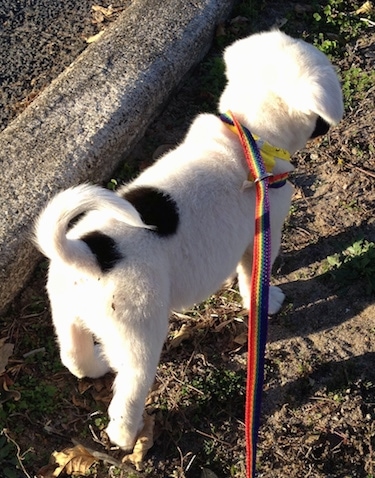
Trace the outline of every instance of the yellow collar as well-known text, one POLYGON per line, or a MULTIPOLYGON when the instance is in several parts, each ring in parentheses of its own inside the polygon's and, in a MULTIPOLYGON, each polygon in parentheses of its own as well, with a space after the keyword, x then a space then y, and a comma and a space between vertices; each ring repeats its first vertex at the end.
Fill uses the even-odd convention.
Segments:
MULTIPOLYGON (((252 133, 252 135, 256 141, 265 165, 267 172, 272 172, 275 166, 276 159, 282 159, 280 160, 290 161, 291 156, 289 152, 283 149, 272 146, 271 144, 263 140, 258 136, 252 133)), ((225 122, 225 124, 233 133, 237 134, 237 131, 234 125, 229 124, 225 122)))
MULTIPOLYGON (((290 161, 290 153, 284 149, 275 147, 263 140, 257 135, 252 133, 244 126, 241 127, 253 137, 257 144, 258 148, 263 160, 266 171, 272 176, 272 187, 280 187, 285 184, 285 180, 288 176, 288 173, 282 173, 275 176, 272 173, 278 159, 285 161, 290 161)), ((231 112, 220 115, 220 118, 227 127, 236 135, 238 135, 238 127, 234 123, 231 112)), ((254 179, 250 172, 247 179, 243 184, 243 188, 250 187, 254 179)))
MULTIPOLYGON (((284 161, 290 161, 290 153, 284 149, 278 148, 267 142, 262 139, 257 135, 253 133, 251 133, 253 137, 257 143, 260 153, 262 156, 267 173, 271 173, 276 163, 276 159, 281 159, 284 161)), ((237 130, 235 126, 225 121, 224 123, 233 133, 237 134, 237 130)))
POLYGON ((266 168, 267 172, 271 172, 275 166, 276 159, 282 159, 280 160, 290 161, 291 157, 290 153, 286 150, 273 146, 269 143, 261 139, 258 135, 253 134, 253 136, 256 141, 262 157, 264 161, 266 168))

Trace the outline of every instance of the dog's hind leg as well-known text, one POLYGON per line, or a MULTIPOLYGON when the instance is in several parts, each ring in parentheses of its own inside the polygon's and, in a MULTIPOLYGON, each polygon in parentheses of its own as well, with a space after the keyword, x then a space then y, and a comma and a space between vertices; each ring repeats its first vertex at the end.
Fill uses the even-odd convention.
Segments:
POLYGON ((147 313, 138 312, 138 316, 126 321, 126 327, 118 327, 114 323, 112 333, 110 330, 111 324, 107 324, 108 339, 103 340, 105 353, 111 366, 117 373, 114 384, 114 394, 108 410, 110 421, 106 431, 111 441, 125 450, 131 450, 143 425, 142 415, 144 410, 146 396, 154 381, 162 347, 168 330, 168 311, 159 309, 154 303, 149 305, 147 313))
POLYGON ((72 374, 79 378, 87 377, 96 378, 101 376, 109 371, 109 366, 102 355, 100 345, 94 345, 93 337, 91 333, 83 327, 79 320, 73 321, 68 325, 65 318, 61 320, 61 325, 55 320, 55 328, 60 348, 60 355, 62 362, 69 370, 72 374))

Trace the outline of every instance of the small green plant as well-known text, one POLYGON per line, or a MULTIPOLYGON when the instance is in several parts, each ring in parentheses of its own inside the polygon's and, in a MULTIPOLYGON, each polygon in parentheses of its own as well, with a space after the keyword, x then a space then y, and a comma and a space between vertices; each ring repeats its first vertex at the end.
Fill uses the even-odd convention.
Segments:
POLYGON ((315 34, 314 44, 327 55, 336 55, 340 54, 341 46, 348 42, 356 39, 361 33, 366 25, 361 15, 357 15, 353 9, 353 3, 348 0, 328 0, 327 4, 321 7, 318 11, 313 14, 312 30, 315 34))
POLYGON ((43 312, 46 306, 45 298, 42 296, 34 296, 33 298, 32 296, 32 301, 29 306, 29 309, 30 313, 35 314, 37 314, 43 312))
POLYGON ((25 469, 23 463, 27 461, 28 456, 27 456, 29 452, 34 451, 31 447, 22 454, 17 443, 11 438, 9 433, 7 429, 3 429, 0 433, 0 461, 1 471, 0 476, 3 478, 18 478, 27 474, 25 469))
POLYGON ((229 370, 222 370, 210 369, 205 376, 200 376, 194 379, 191 384, 195 389, 203 392, 196 397, 196 403, 205 404, 210 403, 213 401, 220 403, 224 403, 234 397, 244 395, 245 391, 245 376, 244 371, 237 372, 229 370))
POLYGON ((20 413, 27 411, 33 418, 38 419, 56 410, 58 406, 58 401, 56 401, 56 397, 58 390, 54 385, 47 382, 41 382, 32 376, 23 377, 19 382, 21 391, 21 397, 19 401, 9 401, 3 406, 8 415, 15 413, 20 413))
POLYGON ((0 435, 0 461, 2 465, 2 473, 5 478, 16 478, 18 473, 17 468, 18 462, 17 464, 16 451, 15 446, 11 443, 7 441, 6 437, 4 435, 0 435))
POLYGON ((95 417, 94 422, 95 426, 97 427, 99 431, 103 431, 108 425, 109 421, 108 416, 105 414, 95 417))
POLYGON ((117 189, 118 185, 118 181, 116 179, 112 178, 107 184, 107 189, 109 189, 113 191, 115 191, 117 189))
POLYGON ((339 253, 327 257, 324 266, 326 270, 333 278, 336 282, 342 286, 347 286, 352 284, 357 281, 365 281, 366 292, 370 294, 375 292, 375 244, 364 239, 360 239, 339 253))
POLYGON ((352 67, 346 71, 342 72, 342 88, 345 106, 350 108, 354 106, 358 100, 362 99, 367 91, 374 85, 375 79, 375 71, 367 72, 358 67, 352 67))

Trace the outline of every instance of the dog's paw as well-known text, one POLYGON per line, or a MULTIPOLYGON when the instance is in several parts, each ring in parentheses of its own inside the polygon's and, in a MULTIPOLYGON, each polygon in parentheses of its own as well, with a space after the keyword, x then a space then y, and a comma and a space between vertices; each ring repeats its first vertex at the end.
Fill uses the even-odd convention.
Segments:
POLYGON ((279 287, 274 286, 270 286, 269 293, 269 308, 268 312, 270 316, 277 313, 280 309, 284 300, 285 296, 285 295, 279 287))
POLYGON ((125 424, 118 422, 120 421, 111 420, 106 428, 106 432, 110 441, 114 444, 118 446, 125 451, 130 452, 133 450, 136 441, 137 433, 133 433, 128 431, 124 425, 125 424))

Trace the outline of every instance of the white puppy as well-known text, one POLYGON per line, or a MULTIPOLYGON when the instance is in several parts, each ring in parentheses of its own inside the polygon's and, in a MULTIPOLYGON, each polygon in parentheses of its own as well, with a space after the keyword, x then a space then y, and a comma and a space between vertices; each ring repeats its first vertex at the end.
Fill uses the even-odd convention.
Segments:
MULTIPOLYGON (((202 114, 194 121, 183 143, 160 159, 131 183, 115 193, 93 186, 79 186, 60 193, 49 203, 37 222, 35 243, 51 261, 47 286, 63 364, 77 377, 99 377, 111 369, 117 372, 113 399, 109 407, 110 422, 107 430, 110 440, 125 449, 131 449, 142 425, 142 414, 147 393, 154 379, 161 351, 167 333, 169 311, 184 309, 207 298, 237 269, 240 291, 245 304, 248 308, 253 243, 255 191, 253 187, 242 188, 248 177, 248 169, 238 137, 216 115, 202 114), (86 213, 68 233, 69 222, 81 213, 86 213)), ((259 144, 265 141, 292 154, 314 136, 325 132, 342 118, 343 108, 340 86, 333 68, 327 58, 312 46, 276 31, 254 35, 233 44, 224 52, 228 82, 220 101, 220 112, 231 110, 235 117, 253 133, 260 136, 259 144)), ((272 262, 278 253, 283 222, 289 210, 293 186, 287 184, 269 191, 271 215, 272 262)), ((270 290, 269 313, 275 313, 280 309, 284 294, 274 286, 270 290)), ((272 173, 288 172, 293 169, 290 162, 276 157, 272 173)))

